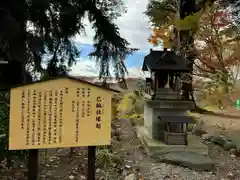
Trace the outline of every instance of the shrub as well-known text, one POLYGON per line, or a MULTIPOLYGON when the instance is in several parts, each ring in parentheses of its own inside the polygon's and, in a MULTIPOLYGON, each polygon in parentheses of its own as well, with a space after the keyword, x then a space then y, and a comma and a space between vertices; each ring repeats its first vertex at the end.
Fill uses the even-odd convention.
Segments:
POLYGON ((98 167, 104 168, 104 169, 109 167, 113 165, 114 164, 121 165, 121 158, 113 154, 109 149, 105 147, 106 148, 98 148, 96 152, 96 163, 98 167))
POLYGON ((27 151, 9 151, 8 148, 9 130, 9 115, 10 93, 8 92, 2 92, 2 97, 4 97, 4 100, 0 102, 0 135, 5 135, 0 140, 0 161, 4 159, 5 158, 7 158, 8 165, 10 168, 11 164, 11 160, 13 160, 20 159, 25 160, 27 155, 27 151))
POLYGON ((120 102, 119 107, 118 105, 119 118, 134 119, 143 119, 144 107, 144 99, 142 94, 137 91, 136 91, 129 93, 125 94, 120 102))

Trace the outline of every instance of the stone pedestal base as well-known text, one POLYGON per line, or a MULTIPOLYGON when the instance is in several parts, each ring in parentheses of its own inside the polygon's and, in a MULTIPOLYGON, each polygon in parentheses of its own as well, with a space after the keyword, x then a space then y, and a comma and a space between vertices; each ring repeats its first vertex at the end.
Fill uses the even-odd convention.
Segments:
POLYGON ((164 131, 164 142, 165 142, 169 145, 187 145, 187 133, 173 133, 164 131))
MULTIPOLYGON (((175 123, 180 126, 182 125, 180 123, 184 121, 185 117, 187 118, 187 110, 193 107, 193 102, 186 101, 172 100, 147 100, 145 101, 144 112, 144 126, 147 130, 151 138, 161 141, 165 141, 164 135, 165 127, 165 123, 164 123, 158 118, 162 118, 166 117, 173 116, 179 117, 179 123, 175 123)), ((178 127, 176 126, 176 128, 180 128, 178 127)))
POLYGON ((143 126, 139 126, 138 128, 137 126, 137 133, 139 137, 143 144, 146 151, 149 156, 156 157, 163 155, 167 153, 174 152, 192 152, 204 155, 208 155, 208 147, 202 143, 201 142, 199 138, 193 135, 188 135, 188 145, 168 145, 161 141, 155 140, 151 138, 147 131, 143 126))

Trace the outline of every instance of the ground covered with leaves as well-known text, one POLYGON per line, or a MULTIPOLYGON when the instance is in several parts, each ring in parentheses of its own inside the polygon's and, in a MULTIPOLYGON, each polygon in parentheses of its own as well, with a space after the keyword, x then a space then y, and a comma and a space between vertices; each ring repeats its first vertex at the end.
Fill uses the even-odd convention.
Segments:
MULTIPOLYGON (((210 180, 240 179, 240 164, 238 158, 230 155, 217 146, 209 145, 210 149, 210 155, 217 164, 215 172, 199 172, 186 168, 159 162, 147 156, 144 151, 139 140, 136 135, 135 127, 131 121, 126 119, 115 120, 112 126, 112 142, 111 146, 98 148, 97 153, 97 159, 96 163, 97 167, 96 172, 97 179, 106 180, 184 180, 210 180)), ((76 148, 72 152, 69 147, 64 149, 53 149, 46 151, 41 151, 40 155, 39 180, 67 180, 71 179, 76 180, 82 180, 87 179, 86 172, 87 174, 87 152, 86 148, 76 148)), ((17 180, 24 180, 27 173, 26 165, 22 162, 15 162, 13 167, 8 170, 3 161, 1 165, 1 180, 8 180, 12 179, 17 180)))

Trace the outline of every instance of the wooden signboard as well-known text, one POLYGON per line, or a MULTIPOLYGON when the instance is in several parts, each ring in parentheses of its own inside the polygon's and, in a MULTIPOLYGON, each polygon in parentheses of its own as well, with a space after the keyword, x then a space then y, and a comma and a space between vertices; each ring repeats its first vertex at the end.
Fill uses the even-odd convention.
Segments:
POLYGON ((9 146, 10 150, 32 149, 51 148, 75 147, 79 146, 87 146, 110 145, 111 136, 111 101, 113 93, 110 89, 106 89, 100 86, 96 85, 80 80, 69 77, 63 77, 59 78, 25 85, 11 89, 10 116, 10 123, 9 146))

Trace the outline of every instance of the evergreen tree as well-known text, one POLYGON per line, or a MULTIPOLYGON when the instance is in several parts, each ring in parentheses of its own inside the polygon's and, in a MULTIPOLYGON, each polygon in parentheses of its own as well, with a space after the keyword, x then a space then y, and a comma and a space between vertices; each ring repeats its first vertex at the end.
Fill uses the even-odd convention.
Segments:
POLYGON ((79 51, 75 45, 71 40, 77 33, 84 35, 84 29, 83 18, 87 15, 95 30, 94 43, 94 52, 90 55, 97 58, 100 63, 100 76, 105 77, 109 75, 109 63, 112 63, 115 70, 115 76, 119 79, 123 77, 127 71, 123 61, 126 56, 135 49, 128 48, 129 43, 120 36, 118 27, 114 24, 113 19, 121 15, 121 12, 125 11, 122 0, 107 0, 105 1, 97 0, 32 0, 11 0, 0 2, 0 21, 1 25, 0 30, 0 54, 1 60, 12 62, 8 65, 4 65, 3 70, 10 69, 18 69, 10 74, 5 72, 6 75, 1 80, 8 78, 7 82, 14 80, 11 84, 25 82, 25 69, 26 65, 32 65, 37 73, 45 71, 42 66, 43 58, 49 66, 47 72, 51 72, 51 76, 55 76, 57 69, 67 69, 67 67, 63 67, 66 62, 70 67, 79 55, 79 51))
MULTIPOLYGON (((146 13, 150 18, 150 19, 153 24, 153 26, 163 28, 168 26, 173 25, 175 29, 174 37, 172 37, 173 43, 173 49, 177 51, 184 56, 185 56, 188 61, 189 68, 193 71, 193 63, 195 59, 194 42, 194 36, 195 30, 190 25, 190 28, 177 30, 175 22, 176 18, 177 17, 183 20, 187 18, 193 14, 204 10, 207 6, 211 6, 216 0, 202 0, 198 1, 194 0, 164 0, 162 1, 150 1, 148 5, 146 13)), ((240 4, 237 0, 221 0, 221 4, 227 7, 232 7, 233 11, 233 17, 235 17, 236 27, 239 23, 238 16, 239 12, 239 8, 237 8, 240 4)), ((192 83, 192 73, 184 75, 184 84, 183 82, 184 95, 186 99, 189 99, 189 92, 193 92, 192 83)))
MULTIPOLYGON (((79 51, 71 39, 77 34, 84 35, 84 29, 83 18, 87 15, 95 30, 94 43, 94 52, 90 55, 96 58, 100 64, 100 76, 104 78, 109 75, 109 66, 111 62, 115 69, 115 75, 119 80, 123 79, 127 71, 123 61, 128 54, 135 50, 128 47, 129 43, 120 36, 118 27, 114 24, 113 20, 119 16, 125 11, 122 0, 29 0, 9 0, 0 2, 0 61, 7 61, 8 65, 0 65, 0 89, 8 88, 14 85, 32 81, 31 73, 26 71, 27 67, 31 66, 33 72, 38 72, 50 76, 56 76, 66 73, 79 55, 79 51), (46 69, 42 67, 43 62, 48 65, 46 69)), ((8 134, 9 112, 9 92, 1 92, 0 95, 7 95, 3 103, 0 103, 1 120, 0 123, 0 135, 5 135, 0 140, 1 144, 0 149, 0 154, 7 157, 10 165, 11 155, 19 155, 25 158, 26 154, 22 151, 8 151, 8 134)))

